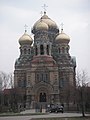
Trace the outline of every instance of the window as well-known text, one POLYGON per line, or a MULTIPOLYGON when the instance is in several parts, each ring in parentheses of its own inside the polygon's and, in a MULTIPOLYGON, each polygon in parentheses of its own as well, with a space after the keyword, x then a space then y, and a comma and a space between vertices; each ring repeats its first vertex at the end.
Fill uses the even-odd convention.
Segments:
POLYGON ((18 87, 26 87, 26 80, 19 80, 18 83, 18 87))
POLYGON ((24 50, 24 54, 26 54, 26 47, 24 50))
POLYGON ((23 86, 21 85, 22 83, 21 82, 23 81, 19 80, 18 83, 18 87, 19 87, 23 86))
POLYGON ((44 81, 48 81, 48 74, 45 74, 44 81))
POLYGON ((35 50, 36 56, 38 54, 38 50, 36 45, 35 50))
POLYGON ((20 52, 22 56, 22 49, 20 49, 20 52))
POLYGON ((66 50, 68 54, 68 46, 66 49, 66 50))
POLYGON ((22 83, 22 87, 26 87, 26 80, 23 80, 22 83))
POLYGON ((41 80, 39 78, 39 74, 37 74, 37 81, 41 80))
POLYGON ((43 45, 40 45, 40 54, 43 55, 44 55, 44 49, 43 45))
POLYGON ((36 82, 43 81, 45 82, 48 81, 48 74, 46 73, 37 73, 36 76, 36 82))
POLYGON ((61 52, 60 49, 61 48, 58 49, 59 53, 61 52))
POLYGON ((39 101, 42 102, 46 102, 46 93, 40 93, 39 101))
POLYGON ((47 45, 47 55, 49 55, 49 45, 47 45))
POLYGON ((45 75, 41 74, 41 81, 44 81, 44 76, 45 75))
POLYGON ((62 49, 62 53, 65 53, 65 50, 63 46, 62 49))
POLYGON ((60 79, 60 87, 63 88, 64 86, 64 79, 60 79))
POLYGON ((30 49, 28 49, 28 54, 30 54, 30 49))

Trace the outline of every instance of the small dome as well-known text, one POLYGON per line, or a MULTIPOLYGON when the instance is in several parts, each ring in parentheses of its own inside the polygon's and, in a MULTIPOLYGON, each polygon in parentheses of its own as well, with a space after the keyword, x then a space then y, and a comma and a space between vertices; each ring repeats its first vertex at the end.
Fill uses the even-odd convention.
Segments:
POLYGON ((31 45, 33 41, 31 37, 26 33, 26 30, 25 33, 20 37, 19 42, 20 45, 25 44, 30 44, 31 45))
POLYGON ((36 23, 35 29, 38 30, 48 30, 48 25, 44 22, 42 20, 41 18, 41 20, 37 25, 36 23))
POLYGON ((61 33, 58 33, 60 34, 56 37, 56 41, 68 41, 69 42, 70 41, 70 37, 62 31, 61 33))

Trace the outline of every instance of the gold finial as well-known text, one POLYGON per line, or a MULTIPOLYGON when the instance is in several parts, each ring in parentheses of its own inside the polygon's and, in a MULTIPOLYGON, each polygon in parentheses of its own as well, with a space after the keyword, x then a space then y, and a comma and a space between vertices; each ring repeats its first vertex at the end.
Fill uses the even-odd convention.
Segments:
POLYGON ((63 33, 63 25, 65 24, 61 23, 61 33, 63 33))
POLYGON ((44 10, 44 14, 46 14, 46 7, 49 7, 45 4, 42 6, 44 10))
POLYGON ((25 34, 27 31, 27 27, 28 27, 25 23, 24 29, 25 27, 25 34))

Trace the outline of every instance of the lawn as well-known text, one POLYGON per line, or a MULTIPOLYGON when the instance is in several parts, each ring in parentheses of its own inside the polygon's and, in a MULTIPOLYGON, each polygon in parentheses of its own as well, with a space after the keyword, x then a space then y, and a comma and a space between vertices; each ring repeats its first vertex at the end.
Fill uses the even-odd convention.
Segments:
POLYGON ((86 118, 80 117, 71 117, 73 118, 69 117, 71 118, 37 118, 33 119, 35 118, 31 119, 32 120, 90 120, 90 117, 84 117, 86 118))

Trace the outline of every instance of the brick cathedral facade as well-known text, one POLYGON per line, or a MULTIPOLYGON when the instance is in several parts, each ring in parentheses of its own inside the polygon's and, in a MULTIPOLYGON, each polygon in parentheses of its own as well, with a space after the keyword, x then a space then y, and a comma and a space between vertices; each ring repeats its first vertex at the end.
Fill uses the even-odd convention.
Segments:
POLYGON ((41 105, 44 107, 49 104, 65 104, 63 105, 67 107, 68 103, 73 105, 74 103, 74 91, 76 82, 75 81, 75 72, 76 64, 75 57, 71 57, 69 53, 70 45, 69 47, 70 37, 64 33, 63 28, 60 30, 54 21, 46 15, 45 11, 44 14, 34 25, 31 31, 34 36, 33 40, 30 35, 27 34, 27 30, 25 30, 25 33, 21 36, 19 40, 20 48, 20 55, 18 59, 17 59, 15 63, 14 78, 14 84, 15 88, 19 89, 20 94, 22 94, 24 102, 19 102, 20 105, 23 106, 28 109, 31 108, 35 108, 36 105, 40 106, 41 105))

